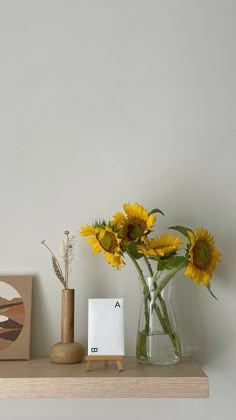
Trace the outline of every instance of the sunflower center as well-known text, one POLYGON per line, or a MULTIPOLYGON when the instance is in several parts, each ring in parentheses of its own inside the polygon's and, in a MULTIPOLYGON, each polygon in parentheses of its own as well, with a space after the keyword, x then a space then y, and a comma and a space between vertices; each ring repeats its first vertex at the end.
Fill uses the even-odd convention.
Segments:
POLYGON ((114 253, 115 249, 117 246, 117 240, 114 234, 111 232, 106 231, 104 235, 103 236, 98 238, 101 245, 104 250, 110 253, 114 253))
POLYGON ((130 240, 135 240, 139 238, 143 233, 144 231, 143 227, 141 223, 139 224, 133 224, 131 223, 127 225, 125 229, 125 236, 130 240))
POLYGON ((193 262, 197 267, 201 269, 205 269, 208 267, 211 260, 211 254, 210 249, 208 245, 205 241, 201 240, 198 240, 194 246, 193 251, 193 262))

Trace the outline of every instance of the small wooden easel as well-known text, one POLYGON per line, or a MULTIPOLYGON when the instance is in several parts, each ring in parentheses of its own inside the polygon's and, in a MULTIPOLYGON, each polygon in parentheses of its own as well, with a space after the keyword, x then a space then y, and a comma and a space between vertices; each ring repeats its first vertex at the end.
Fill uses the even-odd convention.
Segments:
POLYGON ((93 361, 104 361, 104 368, 108 367, 108 362, 111 361, 116 361, 118 370, 121 371, 123 371, 123 364, 124 356, 114 356, 116 355, 110 356, 95 356, 88 355, 90 356, 86 356, 87 366, 86 370, 89 371, 91 370, 93 361))

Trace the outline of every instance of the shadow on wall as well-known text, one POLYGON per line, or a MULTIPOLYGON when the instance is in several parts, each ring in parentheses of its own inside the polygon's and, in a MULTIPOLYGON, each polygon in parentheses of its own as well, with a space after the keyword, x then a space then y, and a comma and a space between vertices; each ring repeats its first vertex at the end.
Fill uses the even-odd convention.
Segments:
MULTIPOLYGON (((177 321, 182 345, 183 355, 189 355, 205 364, 209 361, 214 362, 220 360, 221 356, 225 354, 225 348, 230 348, 232 339, 232 335, 229 328, 225 328, 225 320, 227 317, 227 307, 219 295, 220 290, 217 290, 217 276, 213 275, 212 286, 212 290, 217 295, 218 300, 214 299, 203 285, 197 286, 191 281, 189 277, 185 277, 183 271, 176 276, 173 286, 173 303, 176 313, 177 321)), ((218 270, 219 275, 221 270, 218 270)), ((224 275, 221 272, 221 277, 224 275)))
POLYGON ((80 279, 78 283, 78 287, 75 292, 75 340, 79 341, 86 349, 87 345, 88 317, 88 298, 105 298, 110 297, 109 292, 109 285, 110 279, 108 270, 106 270, 107 263, 101 259, 104 257, 100 254, 96 255, 92 255, 89 248, 87 249, 87 243, 85 246, 81 246, 80 253, 80 266, 79 275, 80 279))
POLYGON ((48 337, 50 337, 50 331, 52 331, 50 322, 50 318, 46 309, 45 300, 43 294, 43 290, 41 282, 39 277, 36 273, 32 275, 33 280, 32 295, 32 306, 31 329, 31 356, 42 356, 42 352, 44 345, 48 341, 48 337), (40 326, 40 331, 38 330, 40 326))

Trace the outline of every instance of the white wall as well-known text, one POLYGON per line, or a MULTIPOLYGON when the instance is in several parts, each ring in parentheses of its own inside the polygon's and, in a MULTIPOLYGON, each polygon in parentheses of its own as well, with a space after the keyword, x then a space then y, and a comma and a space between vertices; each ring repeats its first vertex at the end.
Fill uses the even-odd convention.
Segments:
MULTIPOLYGON (((217 303, 202 287, 196 288, 189 279, 180 279, 175 301, 184 349, 196 358, 209 376, 210 396, 208 400, 90 400, 0 401, 0 419, 34 418, 103 419, 140 419, 157 417, 161 419, 234 419, 236 415, 235 394, 236 307, 235 302, 235 245, 236 223, 235 177, 236 35, 236 2, 232 0, 97 0, 78 1, 34 0, 8 1, 0 0, 0 148, 1 234, 0 248, 1 274, 29 273, 34 276, 32 355, 46 355, 51 344, 59 339, 60 325, 60 284, 54 277, 47 252, 39 243, 44 238, 56 250, 65 228, 77 233, 80 226, 91 222, 97 217, 110 217, 126 202, 138 201, 149 209, 158 205, 167 215, 159 218, 161 230, 172 224, 184 224, 193 227, 204 225, 215 235, 217 245, 224 255, 211 284, 219 299, 217 303)), ((101 255, 93 256, 84 239, 78 237, 71 287, 76 287, 76 337, 86 345, 87 335, 87 298, 94 296, 124 296, 126 303, 126 354, 133 354, 139 303, 139 290, 134 269, 128 264, 120 273, 108 266, 101 255)))

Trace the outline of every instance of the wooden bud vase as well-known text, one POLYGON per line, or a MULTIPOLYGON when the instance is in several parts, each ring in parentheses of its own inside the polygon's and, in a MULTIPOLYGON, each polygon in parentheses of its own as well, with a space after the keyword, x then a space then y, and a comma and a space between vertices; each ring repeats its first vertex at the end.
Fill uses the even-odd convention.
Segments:
POLYGON ((74 342, 74 289, 62 289, 62 297, 61 320, 61 341, 53 345, 50 350, 50 358, 51 362, 64 364, 77 363, 83 361, 84 351, 83 346, 79 343, 74 342))

